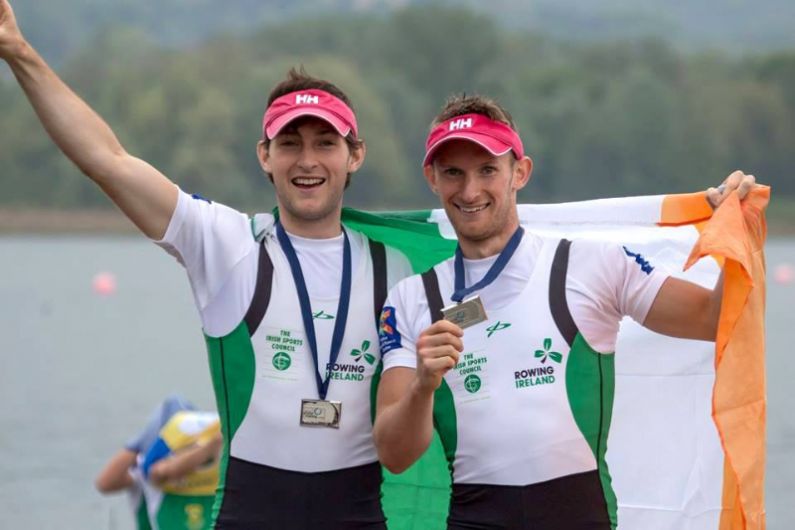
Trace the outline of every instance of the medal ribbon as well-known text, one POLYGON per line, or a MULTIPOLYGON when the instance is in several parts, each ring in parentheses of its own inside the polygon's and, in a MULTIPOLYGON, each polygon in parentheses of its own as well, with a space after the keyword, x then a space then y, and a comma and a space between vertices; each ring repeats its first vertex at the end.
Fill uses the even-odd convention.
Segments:
MULTIPOLYGON (((288 236, 281 223, 276 221, 276 233, 278 241, 288 260, 296 288, 304 326, 315 367, 315 374, 319 397, 325 401, 330 381, 330 370, 324 381, 320 370, 315 329, 313 319, 310 301, 303 273, 294 248, 288 236)), ((342 229, 344 240, 342 278, 336 319, 333 331, 329 357, 329 365, 333 366, 338 357, 346 325, 351 294, 351 248, 347 233, 342 229)))
POLYGON ((454 284, 455 289, 451 297, 452 300, 458 303, 462 302, 464 298, 473 292, 484 288, 493 282, 503 270, 518 247, 524 233, 523 227, 519 226, 511 237, 508 242, 495 261, 481 280, 470 287, 465 287, 465 274, 463 256, 460 245, 456 249, 455 253, 454 268, 455 277, 454 284))

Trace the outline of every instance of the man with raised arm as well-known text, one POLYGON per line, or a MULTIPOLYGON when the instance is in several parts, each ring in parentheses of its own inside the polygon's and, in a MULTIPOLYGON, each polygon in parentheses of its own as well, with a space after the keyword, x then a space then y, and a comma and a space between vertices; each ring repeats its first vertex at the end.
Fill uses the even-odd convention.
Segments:
MULTIPOLYGON (((545 238, 522 230, 517 212, 516 193, 527 184, 533 167, 509 114, 493 100, 479 96, 452 97, 434 120, 426 144, 424 174, 433 192, 437 194, 459 240, 455 256, 424 273, 404 280, 390 291, 382 316, 381 342, 384 370, 379 388, 374 435, 382 463, 393 472, 405 471, 427 449, 436 427, 450 465, 453 483, 448 526, 450 530, 498 528, 545 530, 607 529, 616 527, 615 499, 605 459, 612 395, 612 357, 621 318, 626 314, 653 331, 685 338, 714 340, 721 301, 721 280, 713 291, 667 275, 627 247, 594 241, 545 238), (534 375, 518 381, 528 348, 535 349, 539 368, 534 375), (481 385, 488 385, 488 395, 478 394, 481 385)), ((715 207, 734 189, 744 197, 754 184, 754 178, 735 171, 719 189, 710 189, 707 196, 715 207)))
POLYGON ((97 183, 143 233, 176 257, 186 269, 203 325, 224 441, 219 489, 214 510, 215 528, 374 529, 386 527, 380 503, 381 471, 371 433, 370 386, 379 361, 376 322, 388 286, 411 271, 405 257, 341 225, 341 208, 345 187, 366 156, 350 100, 336 85, 294 70, 270 92, 256 155, 275 189, 280 218, 269 215, 248 216, 229 208, 183 192, 154 167, 126 152, 107 124, 58 78, 20 33, 8 0, 0 0, 0 57, 7 62, 53 141, 87 176, 97 183))

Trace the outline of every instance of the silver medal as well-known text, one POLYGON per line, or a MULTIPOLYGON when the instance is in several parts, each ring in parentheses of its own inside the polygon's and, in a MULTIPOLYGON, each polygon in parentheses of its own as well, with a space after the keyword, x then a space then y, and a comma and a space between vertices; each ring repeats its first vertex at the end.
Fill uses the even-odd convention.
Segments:
POLYGON ((446 307, 442 309, 443 318, 456 324, 463 329, 487 320, 485 309, 479 296, 476 295, 465 300, 460 303, 446 307))
POLYGON ((300 424, 303 426, 321 426, 333 428, 339 428, 341 416, 341 401, 334 401, 307 399, 301 400, 301 407, 300 424))

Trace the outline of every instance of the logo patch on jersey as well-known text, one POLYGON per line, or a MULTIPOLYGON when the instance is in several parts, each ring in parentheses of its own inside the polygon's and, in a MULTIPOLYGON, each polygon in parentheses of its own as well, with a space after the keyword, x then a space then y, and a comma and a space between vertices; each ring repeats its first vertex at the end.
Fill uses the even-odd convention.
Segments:
POLYGON ((204 507, 200 504, 192 503, 185 505, 184 510, 186 518, 185 522, 186 526, 189 530, 198 530, 205 527, 205 518, 204 507))
POLYGON ((551 338, 545 338, 542 349, 535 350, 534 354, 534 358, 539 360, 543 366, 523 369, 514 372, 515 388, 530 388, 555 383, 556 380, 554 363, 561 364, 564 356, 559 352, 553 351, 551 338), (551 360, 553 363, 546 364, 547 360, 551 360))
POLYGON ((457 364, 444 376, 448 383, 460 399, 461 404, 490 398, 489 388, 488 357, 485 348, 461 353, 457 364))
POLYGON ((482 384, 479 376, 471 374, 465 377, 464 383, 464 387, 468 392, 473 394, 478 392, 482 384))
POLYGON ((326 313, 322 310, 318 312, 313 314, 313 319, 322 320, 327 320, 334 319, 334 316, 330 314, 326 313))
POLYGON ((355 360, 358 364, 363 358, 369 365, 373 365, 376 359, 374 355, 368 351, 371 343, 367 340, 364 340, 361 345, 360 349, 353 349, 350 353, 350 355, 355 357, 355 360))
POLYGON ((633 259, 640 267, 642 271, 648 275, 654 270, 654 267, 639 253, 631 252, 626 246, 622 246, 623 250, 625 251, 626 255, 633 259))
POLYGON ((401 336, 397 329, 396 320, 395 308, 390 306, 385 306, 382 311, 379 321, 379 342, 382 355, 390 351, 401 347, 401 336))
POLYGON ((498 320, 496 323, 485 329, 488 333, 486 338, 489 338, 495 333, 511 326, 511 324, 506 322, 504 323, 498 320))
POLYGON ((326 368, 327 372, 327 377, 334 380, 351 381, 363 381, 373 374, 367 374, 367 368, 375 363, 377 357, 368 351, 371 345, 370 340, 364 340, 359 348, 355 348, 350 351, 349 355, 354 358, 352 362, 345 362, 345 359, 341 359, 337 362, 333 364, 329 363, 326 368))
POLYGON ((275 368, 280 371, 285 371, 290 367, 291 363, 291 359, 289 355, 285 352, 277 352, 272 359, 272 363, 275 368))
POLYGON ((212 204, 212 201, 208 199, 197 193, 195 193, 191 195, 192 198, 196 200, 199 200, 207 202, 208 204, 212 204))
POLYGON ((548 358, 557 363, 561 363, 562 359, 562 354, 558 352, 551 351, 552 342, 550 338, 544 339, 543 350, 536 350, 534 354, 535 358, 540 358, 542 364, 544 364, 548 358))

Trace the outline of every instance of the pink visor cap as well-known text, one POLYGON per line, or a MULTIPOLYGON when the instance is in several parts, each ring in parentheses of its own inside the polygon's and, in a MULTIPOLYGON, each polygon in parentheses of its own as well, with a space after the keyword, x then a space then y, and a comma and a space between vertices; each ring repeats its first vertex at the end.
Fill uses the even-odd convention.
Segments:
POLYGON ((426 152, 423 162, 423 166, 429 165, 439 147, 447 141, 457 139, 466 140, 476 143, 495 156, 500 156, 512 150, 517 160, 521 160, 524 156, 523 144, 518 134, 509 126, 480 114, 467 114, 452 118, 440 124, 431 131, 426 141, 426 152))
POLYGON ((325 91, 317 89, 310 89, 288 93, 274 100, 266 110, 263 119, 263 136, 272 139, 289 123, 297 118, 305 116, 313 116, 321 119, 332 125, 338 133, 344 137, 351 133, 354 138, 358 138, 358 132, 356 118, 351 108, 340 99, 325 91))

